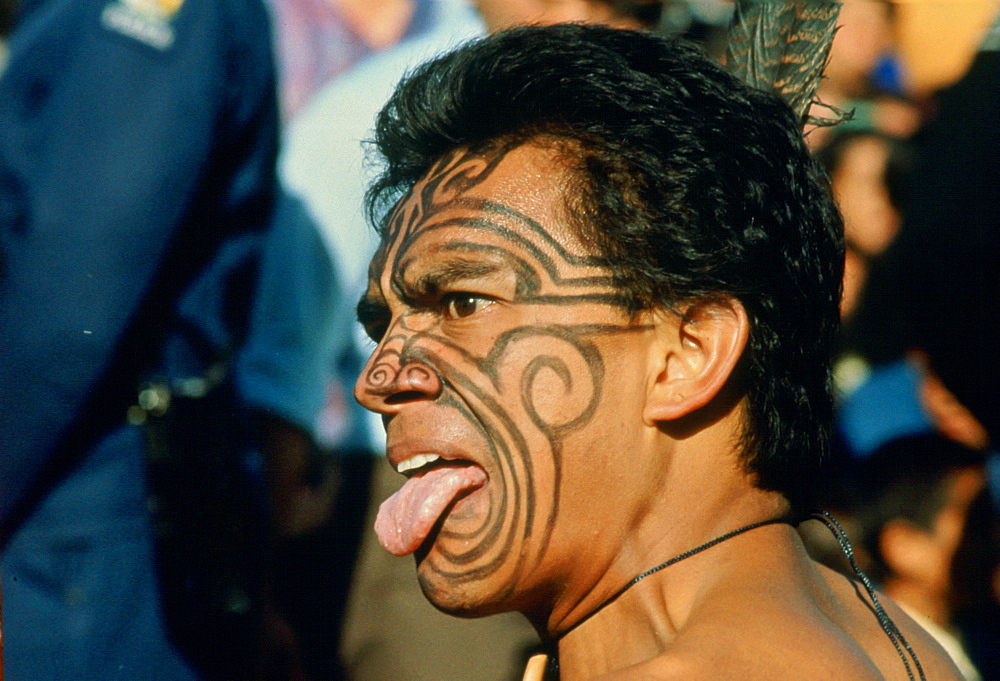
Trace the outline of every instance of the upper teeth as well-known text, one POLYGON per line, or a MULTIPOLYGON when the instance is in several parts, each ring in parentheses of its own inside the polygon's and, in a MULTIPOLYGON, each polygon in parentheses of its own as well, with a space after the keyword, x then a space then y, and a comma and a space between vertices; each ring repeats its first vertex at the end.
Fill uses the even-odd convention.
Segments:
POLYGON ((396 469, 398 473, 404 473, 404 472, 416 469, 440 459, 440 456, 436 454, 418 454, 410 458, 399 463, 396 469))

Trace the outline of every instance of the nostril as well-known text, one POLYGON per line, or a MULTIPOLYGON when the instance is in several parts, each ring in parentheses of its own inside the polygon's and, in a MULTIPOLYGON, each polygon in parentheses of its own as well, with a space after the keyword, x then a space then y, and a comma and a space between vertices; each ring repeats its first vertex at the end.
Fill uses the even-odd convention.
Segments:
POLYGON ((401 369, 399 374, 398 381, 401 387, 405 386, 415 390, 426 390, 430 389, 432 385, 436 383, 435 375, 431 369, 422 364, 413 363, 415 364, 408 364, 401 369))
POLYGON ((426 394, 422 392, 414 390, 408 390, 393 393, 385 398, 384 402, 389 405, 396 405, 427 398, 426 394))

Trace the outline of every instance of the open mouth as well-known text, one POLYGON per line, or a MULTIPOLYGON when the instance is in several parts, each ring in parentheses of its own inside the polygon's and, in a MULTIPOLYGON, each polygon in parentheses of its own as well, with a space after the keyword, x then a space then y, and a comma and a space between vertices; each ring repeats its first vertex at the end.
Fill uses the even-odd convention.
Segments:
POLYGON ((409 477, 422 471, 442 460, 439 454, 417 454, 403 461, 396 466, 396 471, 409 477))
POLYGON ((429 454, 417 454, 399 463, 395 468, 397 472, 409 478, 427 473, 429 471, 436 468, 449 466, 453 467, 476 466, 474 462, 468 460, 456 459, 446 459, 437 454, 431 453, 429 454))
POLYGON ((446 459, 436 454, 417 454, 406 459, 395 466, 396 470, 409 478, 401 489, 381 505, 375 526, 380 542, 390 553, 401 556, 415 552, 442 521, 458 501, 485 485, 488 477, 484 469, 471 461, 446 459))

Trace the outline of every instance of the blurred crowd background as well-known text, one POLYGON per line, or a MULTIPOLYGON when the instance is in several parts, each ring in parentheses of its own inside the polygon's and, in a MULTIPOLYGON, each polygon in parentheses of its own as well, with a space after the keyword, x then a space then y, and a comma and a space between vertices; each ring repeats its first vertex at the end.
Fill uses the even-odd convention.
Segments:
MULTIPOLYGON (((7 681, 82 680, 515 681, 537 639, 518 615, 459 622, 436 612, 420 595, 411 562, 392 558, 372 539, 372 512, 400 481, 379 458, 381 425, 359 411, 349 392, 369 346, 352 313, 375 242, 362 205, 370 167, 363 143, 396 81, 417 64, 466 40, 518 23, 596 21, 695 40, 721 60, 733 6, 725 0, 81 0, 0 0, 0 528, 4 661, 7 681)), ((808 126, 807 141, 827 171, 847 229, 842 340, 834 376, 839 402, 837 434, 826 469, 823 505, 841 521, 854 545, 853 560, 943 643, 968 680, 1000 678, 1000 349, 1000 4, 996 0, 846 0, 814 117, 845 119, 835 126, 808 126)), ((805 522, 800 530, 817 559, 850 575, 855 568, 821 524, 805 522)))

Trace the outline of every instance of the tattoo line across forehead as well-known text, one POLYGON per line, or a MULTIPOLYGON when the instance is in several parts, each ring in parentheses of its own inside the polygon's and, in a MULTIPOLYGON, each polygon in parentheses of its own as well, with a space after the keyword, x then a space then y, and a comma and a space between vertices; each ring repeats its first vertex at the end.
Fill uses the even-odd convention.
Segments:
POLYGON ((616 295, 614 279, 602 257, 584 253, 574 253, 537 220, 511 207, 490 199, 458 195, 443 205, 426 204, 419 207, 412 206, 417 198, 411 196, 411 205, 398 207, 394 221, 398 226, 386 242, 382 253, 393 262, 381 261, 391 268, 394 284, 398 289, 402 282, 398 280, 410 267, 419 243, 436 232, 448 229, 447 237, 454 250, 489 252, 507 262, 518 275, 520 294, 525 295, 537 294, 544 278, 553 287, 591 288, 590 295, 597 294, 599 288, 605 302, 615 305, 622 304, 621 296, 616 295))
POLYGON ((412 287, 411 269, 420 269, 425 259, 447 253, 492 263, 502 263, 502 268, 513 274, 516 301, 540 304, 569 304, 575 302, 596 302, 618 307, 627 307, 627 299, 619 292, 605 263, 598 257, 568 253, 539 223, 524 215, 499 205, 476 200, 460 203, 470 209, 471 216, 454 216, 452 210, 444 220, 426 224, 402 243, 396 244, 392 275, 393 288, 399 292, 412 287), (441 230, 448 230, 446 245, 435 244, 430 250, 422 247, 423 240, 441 230))
MULTIPOLYGON (((464 241, 453 239, 437 249, 444 257, 452 257, 469 263, 470 267, 479 267, 493 271, 479 273, 479 276, 496 278, 509 275, 513 278, 514 289, 513 293, 516 300, 522 300, 537 294, 541 285, 539 274, 529 263, 513 254, 509 248, 473 241, 464 241)), ((404 262, 401 269, 405 278, 408 263, 404 262)))
MULTIPOLYGON (((629 307, 629 298, 619 291, 604 258, 587 253, 566 226, 546 225, 522 211, 498 201, 488 187, 477 194, 471 192, 485 183, 514 149, 505 149, 485 159, 462 149, 442 158, 396 207, 387 222, 381 245, 370 266, 368 299, 359 304, 359 318, 371 332, 376 325, 387 325, 391 316, 385 297, 391 293, 407 305, 437 294, 442 288, 469 278, 471 287, 489 279, 493 287, 508 274, 511 288, 504 286, 496 290, 501 297, 509 296, 516 302, 545 305, 600 304, 623 309, 629 307), (558 239, 552 229, 571 236, 558 239), (387 280, 391 290, 383 289, 387 280)), ((500 197, 508 190, 502 179, 497 186, 500 197)), ((521 171, 521 165, 515 165, 514 175, 521 171)))
POLYGON ((458 149, 443 156, 427 170, 423 177, 407 190, 389 213, 379 230, 382 240, 393 240, 410 232, 438 207, 446 205, 452 200, 484 182, 506 157, 513 144, 488 157, 473 153, 467 149, 458 149))

